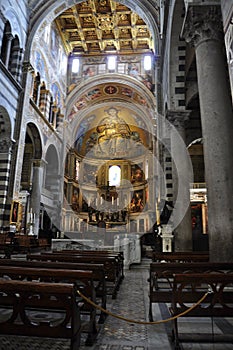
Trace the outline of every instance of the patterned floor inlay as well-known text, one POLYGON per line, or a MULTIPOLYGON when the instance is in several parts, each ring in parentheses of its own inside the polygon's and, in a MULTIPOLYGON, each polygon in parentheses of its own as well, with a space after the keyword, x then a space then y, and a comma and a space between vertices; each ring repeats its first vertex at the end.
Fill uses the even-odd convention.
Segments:
MULTIPOLYGON (((0 336, 0 350, 70 350, 70 341, 61 339, 50 339, 31 337, 17 336, 0 336)), ((103 350, 147 350, 147 347, 134 345, 124 345, 102 344, 96 345, 88 348, 88 349, 103 350)), ((83 345, 81 345, 80 350, 87 348, 83 345)))
POLYGON ((0 336, 0 350, 69 350, 70 348, 70 341, 68 340, 38 338, 34 337, 14 336, 0 336))
MULTIPOLYGON (((111 310, 112 313, 131 320, 142 321, 146 319, 143 290, 143 281, 141 272, 138 270, 132 270, 127 272, 127 275, 121 286, 116 300, 112 301, 111 310)), ((110 350, 120 349, 127 350, 145 350, 144 344, 147 343, 148 338, 146 325, 129 322, 115 318, 111 316, 108 316, 101 333, 101 337, 99 341, 100 343, 103 338, 105 343, 116 343, 120 341, 126 344, 129 342, 129 344, 119 348, 119 346, 110 350)), ((100 347, 95 349, 101 349, 100 347)))

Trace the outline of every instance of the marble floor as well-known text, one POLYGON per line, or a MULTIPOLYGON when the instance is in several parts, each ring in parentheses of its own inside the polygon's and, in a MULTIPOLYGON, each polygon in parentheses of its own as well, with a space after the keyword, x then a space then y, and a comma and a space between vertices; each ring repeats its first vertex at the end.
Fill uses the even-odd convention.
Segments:
MULTIPOLYGON (((157 325, 145 324, 137 324, 132 321, 148 321, 148 288, 149 266, 150 260, 144 259, 142 264, 133 266, 125 272, 125 276, 116 299, 112 300, 108 295, 107 308, 112 314, 118 315, 131 320, 129 323, 109 315, 104 323, 101 327, 96 342, 93 346, 85 346, 83 338, 80 350, 171 350, 175 348, 171 338, 171 321, 157 325)), ((4 336, 0 336, 0 350, 69 350, 69 341, 61 340, 22 337, 4 336)), ((194 334, 199 333, 204 330, 213 336, 218 333, 229 333, 233 334, 233 319, 218 319, 213 320, 204 318, 199 320, 185 317, 180 320, 181 329, 194 334)), ((181 350, 233 350, 233 343, 181 343, 181 350)), ((153 314, 154 320, 168 319, 169 315, 168 309, 169 305, 161 303, 153 306, 153 314)))

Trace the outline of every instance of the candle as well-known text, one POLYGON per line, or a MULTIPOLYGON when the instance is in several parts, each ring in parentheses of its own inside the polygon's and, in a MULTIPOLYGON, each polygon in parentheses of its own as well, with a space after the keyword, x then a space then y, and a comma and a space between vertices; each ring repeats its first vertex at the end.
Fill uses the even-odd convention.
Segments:
POLYGON ((101 197, 101 206, 103 203, 103 197, 101 197))
POLYGON ((114 203, 114 197, 112 195, 112 206, 114 203))
POLYGON ((117 198, 117 206, 119 206, 119 198, 117 198))

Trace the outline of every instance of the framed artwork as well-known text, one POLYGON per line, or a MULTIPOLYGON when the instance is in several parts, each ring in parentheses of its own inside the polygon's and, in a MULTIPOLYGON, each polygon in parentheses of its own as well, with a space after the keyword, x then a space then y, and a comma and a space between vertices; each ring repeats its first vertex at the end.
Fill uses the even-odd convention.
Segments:
POLYGON ((13 201, 11 207, 10 217, 10 221, 11 225, 12 223, 16 223, 18 222, 19 212, 19 202, 15 201, 13 201))

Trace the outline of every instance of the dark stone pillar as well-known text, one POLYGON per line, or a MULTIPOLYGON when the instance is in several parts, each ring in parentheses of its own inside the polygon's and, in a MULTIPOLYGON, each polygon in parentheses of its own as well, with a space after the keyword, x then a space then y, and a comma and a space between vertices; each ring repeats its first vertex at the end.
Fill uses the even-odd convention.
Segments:
POLYGON ((230 92, 228 74, 226 62, 221 10, 220 6, 210 5, 209 6, 199 3, 194 4, 188 3, 187 11, 183 31, 183 35, 186 41, 194 45, 196 54, 198 82, 203 141, 207 189, 208 211, 208 222, 210 257, 210 261, 233 261, 233 205, 232 201, 233 197, 233 158, 232 154, 233 146, 233 121, 232 104, 230 92))

